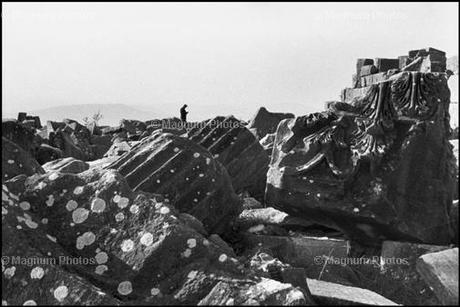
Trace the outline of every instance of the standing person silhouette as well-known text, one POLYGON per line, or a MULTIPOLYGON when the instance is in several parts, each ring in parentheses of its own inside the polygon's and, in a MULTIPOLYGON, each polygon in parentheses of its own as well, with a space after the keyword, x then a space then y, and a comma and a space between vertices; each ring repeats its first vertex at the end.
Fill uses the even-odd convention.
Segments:
POLYGON ((187 106, 188 108, 187 104, 184 104, 180 110, 181 120, 181 121, 185 123, 186 121, 187 123, 187 116, 188 112, 186 110, 187 106))

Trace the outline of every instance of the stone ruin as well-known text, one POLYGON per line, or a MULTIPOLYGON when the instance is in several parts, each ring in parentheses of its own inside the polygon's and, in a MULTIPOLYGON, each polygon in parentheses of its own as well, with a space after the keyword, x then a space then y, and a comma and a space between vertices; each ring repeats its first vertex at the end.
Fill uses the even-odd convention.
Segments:
POLYGON ((458 304, 458 178, 458 171, 449 138, 452 132, 449 123, 450 92, 448 88, 445 53, 432 48, 411 51, 397 59, 358 59, 352 87, 342 90, 341 101, 327 102, 325 111, 296 117, 289 113, 273 113, 261 107, 248 124, 230 116, 212 118, 191 129, 163 129, 159 122, 178 123, 176 118, 146 121, 122 120, 117 127, 86 127, 73 120, 49 122, 42 128, 39 119, 20 112, 17 121, 2 121, 2 255, 53 259, 94 258, 96 262, 86 265, 44 263, 30 266, 2 263, 2 304, 97 305, 332 305, 458 304), (362 266, 325 263, 326 259, 375 259, 362 266), (381 259, 407 259, 407 265, 390 265, 381 259), (233 123, 226 126, 214 126, 214 122, 233 123))
POLYGON ((448 75, 445 71, 445 52, 430 48, 409 52, 409 56, 404 56, 397 59, 359 59, 353 87, 342 90, 342 101, 329 103, 326 111, 282 121, 278 127, 268 175, 265 202, 292 214, 300 215, 324 225, 343 231, 350 238, 360 242, 377 243, 384 239, 403 240, 436 244, 450 244, 458 226, 453 224, 450 215, 453 197, 455 164, 449 138, 451 131, 449 124, 449 113, 450 93, 447 84, 448 75))

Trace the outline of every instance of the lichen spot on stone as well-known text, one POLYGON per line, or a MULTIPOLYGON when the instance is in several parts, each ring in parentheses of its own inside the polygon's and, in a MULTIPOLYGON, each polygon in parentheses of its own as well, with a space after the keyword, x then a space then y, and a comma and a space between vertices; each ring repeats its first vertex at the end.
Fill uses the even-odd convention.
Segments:
POLYGON ((132 205, 129 210, 131 210, 129 211, 133 214, 137 214, 139 211, 139 206, 137 205, 132 205))
POLYGON ((21 201, 23 202, 19 203, 20 208, 23 210, 25 210, 25 211, 30 209, 30 203, 26 201, 21 201))
POLYGON ((108 260, 108 256, 106 252, 100 252, 96 254, 95 259, 98 264, 103 264, 107 262, 108 260))
POLYGON ((130 281, 122 281, 118 286, 118 292, 122 295, 129 295, 132 291, 132 285, 130 281))
POLYGON ((188 247, 192 249, 192 248, 196 247, 196 239, 192 238, 191 238, 187 240, 188 247))
POLYGON ((113 202, 115 203, 118 203, 120 201, 121 197, 121 196, 117 194, 117 196, 116 194, 113 198, 113 202))
POLYGON ((5 269, 3 273, 4 273, 5 277, 8 279, 12 278, 15 274, 16 270, 16 268, 17 267, 13 266, 9 268, 7 268, 5 269))
POLYGON ((74 210, 78 207, 78 203, 74 200, 69 200, 66 205, 66 209, 69 211, 73 211, 74 210))
POLYGON ((36 229, 38 226, 38 224, 30 219, 26 219, 25 223, 28 227, 32 229, 36 229))
POLYGON ((54 195, 50 194, 52 195, 48 195, 48 197, 46 201, 45 201, 47 206, 49 207, 53 206, 54 202, 54 195))
POLYGON ((88 218, 89 212, 87 209, 83 208, 78 208, 72 212, 72 219, 74 223, 78 224, 82 223, 88 218))
POLYGON ((150 292, 152 294, 150 295, 156 296, 160 294, 160 289, 153 287, 155 288, 152 288, 150 292))
POLYGON ((115 216, 116 223, 117 222, 122 222, 120 221, 124 220, 125 217, 123 212, 119 212, 121 213, 117 213, 115 216))
POLYGON ((140 242, 142 245, 149 246, 153 244, 153 235, 149 232, 148 232, 144 234, 143 235, 140 240, 140 242))
POLYGON ((94 233, 90 232, 85 232, 85 233, 77 238, 76 244, 76 248, 80 250, 84 248, 85 246, 89 246, 94 243, 96 238, 94 233))
POLYGON ((54 290, 54 295, 55 299, 61 302, 68 296, 69 291, 67 287, 67 286, 62 285, 64 286, 60 286, 54 290))
POLYGON ((108 267, 105 265, 98 265, 95 269, 95 273, 99 275, 105 274, 103 273, 108 270, 108 267))
POLYGON ((45 271, 44 273, 44 269, 38 266, 34 268, 31 271, 30 275, 31 279, 42 279, 42 276, 43 278, 45 271))
POLYGON ((100 198, 97 197, 92 201, 91 206, 91 210, 96 213, 101 213, 105 210, 106 206, 106 201, 100 198))
POLYGON ((170 210, 168 207, 164 206, 162 208, 161 206, 160 213, 163 214, 167 214, 171 211, 170 210))
POLYGON ((81 195, 79 194, 83 193, 83 188, 84 190, 83 186, 78 186, 74 189, 73 193, 76 195, 81 195))
POLYGON ((187 277, 190 279, 194 279, 197 275, 198 272, 194 270, 192 271, 190 271, 187 277))
POLYGON ((125 197, 121 197, 119 201, 118 202, 118 207, 122 209, 128 206, 129 202, 129 199, 125 197))
POLYGON ((123 252, 129 252, 134 249, 134 242, 132 240, 128 239, 126 240, 124 240, 121 245, 121 248, 123 252))
POLYGON ((187 248, 184 252, 183 254, 185 258, 187 258, 191 256, 192 252, 193 251, 189 248, 187 248))
POLYGON ((228 256, 225 254, 221 254, 219 257, 219 261, 221 262, 225 262, 227 260, 228 256))

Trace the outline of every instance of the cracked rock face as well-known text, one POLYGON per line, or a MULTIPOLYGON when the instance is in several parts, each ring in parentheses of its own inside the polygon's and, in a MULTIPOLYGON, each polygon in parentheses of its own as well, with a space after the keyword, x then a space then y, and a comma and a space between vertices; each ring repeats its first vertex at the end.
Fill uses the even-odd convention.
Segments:
POLYGON ((282 121, 278 127, 270 166, 267 176, 266 202, 289 213, 298 215, 334 228, 339 228, 351 238, 364 242, 374 242, 386 238, 441 244, 450 243, 452 236, 449 227, 448 209, 452 203, 453 165, 452 147, 447 140, 450 133, 448 108, 450 101, 450 95, 445 74, 436 73, 403 72, 393 76, 390 80, 372 85, 365 95, 357 98, 349 104, 341 102, 330 105, 327 111, 282 121))

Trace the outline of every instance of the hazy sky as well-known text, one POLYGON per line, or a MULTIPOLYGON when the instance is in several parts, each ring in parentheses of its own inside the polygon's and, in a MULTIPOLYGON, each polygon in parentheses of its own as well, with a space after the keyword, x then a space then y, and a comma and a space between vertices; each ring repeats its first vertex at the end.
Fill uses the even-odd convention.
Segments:
POLYGON ((446 51, 448 56, 458 55, 458 3, 60 3, 2 3, 2 100, 3 112, 14 112, 67 104, 106 103, 121 103, 129 105, 145 105, 161 111, 177 110, 184 102, 190 105, 192 120, 230 112, 244 118, 251 116, 259 106, 266 106, 270 110, 302 114, 323 109, 324 101, 338 99, 341 88, 349 86, 357 57, 395 57, 406 54, 408 50, 431 46, 446 51), (204 110, 206 106, 209 114, 194 114, 192 110, 204 110))

